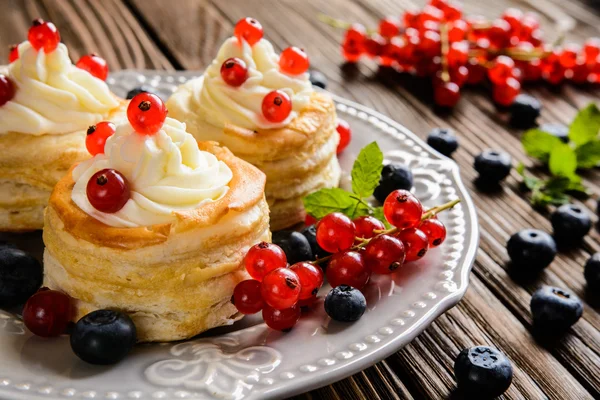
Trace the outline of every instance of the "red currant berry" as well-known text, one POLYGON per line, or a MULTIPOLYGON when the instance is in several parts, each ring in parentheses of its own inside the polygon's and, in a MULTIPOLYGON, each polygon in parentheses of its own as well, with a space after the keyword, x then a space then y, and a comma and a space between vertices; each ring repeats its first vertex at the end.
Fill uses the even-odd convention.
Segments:
POLYGON ((581 59, 572 67, 570 79, 574 83, 579 84, 583 84, 589 82, 590 67, 586 61, 581 59))
POLYGON ((448 65, 451 68, 457 68, 466 65, 469 59, 469 46, 468 42, 464 41, 456 41, 458 42, 453 42, 450 46, 447 57, 448 65))
POLYGON ((536 15, 530 13, 526 13, 521 20, 521 25, 518 34, 520 40, 530 40, 534 31, 538 30, 539 26, 539 21, 536 15))
POLYGON ((95 54, 91 54, 89 55, 85 55, 79 59, 80 60, 76 63, 76 67, 85 70, 95 77, 99 79, 104 81, 107 79, 109 71, 107 61, 95 54))
POLYGON ((419 10, 415 9, 409 9, 404 12, 402 19, 405 28, 416 28, 418 23, 418 21, 420 14, 419 10))
POLYGON ((440 54, 441 50, 441 41, 439 33, 433 31, 427 30, 420 35, 420 41, 417 46, 417 50, 422 57, 427 58, 432 58, 440 54))
POLYGON ((129 185, 125 177, 119 172, 113 169, 103 169, 94 174, 90 179, 87 185, 86 191, 89 202, 96 210, 106 213, 115 213, 122 209, 130 198, 130 190, 129 185))
POLYGON ((510 106, 514 100, 520 92, 521 86, 518 80, 514 78, 509 77, 504 84, 498 85, 493 86, 493 99, 496 104, 506 107, 510 106))
POLYGON ((436 104, 442 107, 454 107, 458 102, 460 98, 460 88, 456 83, 452 82, 445 82, 445 83, 434 86, 434 100, 436 104))
POLYGON ((524 64, 523 69, 523 73, 525 81, 536 81, 542 78, 542 64, 540 59, 534 59, 524 64))
POLYGON ((323 283, 324 277, 322 269, 319 267, 307 262, 300 262, 291 266, 290 269, 298 275, 301 288, 299 299, 301 300, 305 300, 316 296, 323 283))
POLYGON ((107 139, 114 134, 116 129, 115 125, 111 122, 99 122, 98 124, 90 126, 87 131, 86 142, 86 147, 89 153, 93 156, 100 154, 104 154, 104 150, 105 144, 107 139))
POLYGON ((399 22, 397 18, 389 16, 379 22, 379 31, 380 35, 386 38, 391 38, 399 34, 399 22))
POLYGON ((578 55, 581 49, 579 45, 573 43, 569 43, 564 46, 562 53, 560 56, 560 64, 566 69, 574 67, 577 61, 578 55))
POLYGON ((403 242, 406 252, 406 256, 405 261, 409 262, 417 260, 423 257, 427 253, 429 246, 429 242, 427 236, 419 229, 414 228, 401 231, 395 236, 403 242))
POLYGON ((487 70, 484 65, 480 64, 477 58, 471 58, 467 64, 468 74, 467 83, 471 85, 475 85, 480 83, 484 80, 486 76, 487 70))
POLYGON ((502 19, 497 19, 492 22, 492 26, 488 30, 488 34, 487 36, 490 42, 491 46, 493 46, 500 49, 506 47, 510 42, 511 26, 506 20, 502 19))
POLYGON ((136 132, 148 135, 152 135, 158 132, 164 123, 168 112, 164 103, 157 95, 148 92, 144 92, 137 95, 133 98, 128 106, 127 113, 128 120, 136 132))
POLYGON ((326 270, 326 275, 329 283, 332 287, 336 287, 340 285, 348 285, 360 290, 368 283, 371 273, 366 266, 364 258, 361 253, 354 251, 349 251, 336 254, 332 257, 326 270))
POLYGON ((586 40, 584 44, 583 51, 586 61, 595 61, 600 54, 600 37, 594 37, 586 40))
POLYGON ((41 19, 37 19, 33 21, 28 33, 28 39, 34 49, 39 50, 43 48, 46 54, 53 52, 58 46, 60 42, 60 35, 56 27, 53 23, 45 21, 41 19))
POLYGON ((320 220, 315 228, 317 228, 316 237, 317 242, 322 249, 330 253, 335 253, 349 249, 353 245, 355 238, 355 226, 351 219, 342 213, 336 212, 327 215, 320 220))
POLYGON ((381 235, 372 239, 367 245, 363 254, 364 259, 367 266, 373 273, 380 274, 389 274, 393 272, 403 265, 406 254, 403 242, 402 241, 392 236, 386 235, 381 235))
POLYGON ((291 75, 298 75, 304 73, 308 70, 310 64, 308 56, 304 50, 294 46, 286 49, 281 53, 279 63, 280 69, 285 73, 291 75))
POLYGON ((468 68, 465 66, 458 66, 460 67, 450 69, 449 72, 451 82, 453 82, 460 87, 464 86, 464 84, 466 84, 468 80, 469 72, 468 68))
POLYGON ((429 247, 432 248, 436 247, 442 244, 446 237, 446 230, 445 226, 442 222, 437 219, 429 218, 422 222, 418 229, 422 231, 427 237, 429 242, 429 247))
POLYGON ((426 5, 422 10, 419 16, 418 20, 418 24, 419 28, 423 27, 426 21, 430 21, 439 22, 444 19, 444 13, 438 8, 431 5, 426 5))
POLYGON ((344 40, 342 46, 342 53, 345 60, 352 63, 357 62, 360 58, 364 51, 364 47, 366 34, 366 31, 363 25, 359 24, 353 24, 346 32, 344 40))
POLYGON ((222 65, 220 69, 220 73, 222 78, 228 86, 239 87, 246 81, 248 77, 248 71, 246 63, 241 59, 234 57, 227 59, 222 65))
POLYGON ((263 29, 261 24, 256 20, 252 18, 247 17, 239 20, 236 24, 234 30, 234 34, 240 41, 245 40, 251 46, 252 46, 263 38, 263 29))
POLYGON ((284 121, 290 114, 292 110, 292 101, 288 95, 288 94, 280 90, 275 90, 268 93, 264 98, 262 104, 262 111, 263 115, 268 122, 278 123, 284 121))
POLYGON ((306 214, 304 223, 305 223, 306 226, 310 226, 318 222, 318 221, 316 218, 309 214, 306 214))
POLYGON ((368 239, 376 235, 375 230, 385 230, 385 225, 380 221, 374 217, 370 216, 362 216, 357 218, 353 221, 355 225, 356 231, 356 237, 368 239))
POLYGON ((282 331, 288 331, 292 329, 298 321, 300 319, 301 313, 300 307, 296 306, 282 310, 279 310, 265 305, 262 312, 262 315, 265 322, 271 329, 282 331))
POLYGON ((278 268, 265 275, 261 284, 261 292, 263 300, 271 307, 281 310, 292 307, 297 304, 301 291, 300 280, 297 274, 293 271, 287 268, 278 268))
POLYGON ((502 15, 502 19, 504 19, 510 26, 511 30, 511 34, 518 34, 520 30, 521 26, 521 20, 523 17, 523 13, 520 9, 514 8, 507 8, 502 15))
POLYGON ((22 315, 25 326, 33 333, 38 336, 47 337, 54 337, 65 333, 69 323, 74 316, 74 310, 71 300, 69 296, 61 292, 53 290, 40 290, 29 298, 24 306, 22 315))
POLYGON ((258 280, 249 279, 241 282, 236 285, 231 301, 239 312, 243 314, 255 314, 264 308, 264 302, 261 293, 261 284, 258 280))
POLYGON ((16 91, 15 85, 13 83, 7 76, 0 74, 0 106, 2 106, 14 98, 16 91))
POLYGON ((16 45, 11 45, 9 48, 9 59, 8 57, 9 63, 11 63, 15 61, 19 58, 18 46, 16 45))
POLYGON ((444 14, 445 20, 450 22, 454 21, 459 20, 462 18, 462 6, 457 2, 449 2, 442 10, 444 14))
POLYGON ((390 193, 384 202, 383 209, 384 214, 388 222, 399 229, 407 229, 419 226, 423 212, 422 206, 419 200, 407 190, 398 189, 390 193))
POLYGON ((380 59, 380 65, 384 67, 389 67, 394 66, 395 63, 403 62, 406 58, 406 42, 403 38, 399 37, 394 37, 387 43, 383 47, 380 59))
POLYGON ((278 268, 285 268, 287 264, 287 259, 284 251, 278 246, 274 244, 265 242, 262 242, 251 247, 244 258, 244 264, 247 271, 251 277, 261 282, 265 276, 270 272, 278 268))
POLYGON ((364 48, 365 46, 365 52, 368 57, 372 58, 383 55, 382 54, 387 42, 385 38, 378 34, 373 34, 365 40, 364 48))
POLYGON ((336 130, 339 134, 340 138, 336 152, 339 154, 348 146, 351 140, 352 135, 351 134, 351 129, 349 125, 346 121, 342 119, 338 119, 337 122, 336 130))
POLYGON ((468 32, 469 28, 468 24, 463 20, 460 19, 452 22, 448 31, 448 38, 450 42, 455 42, 464 40, 466 37, 466 33, 468 32))
POLYGON ((502 55, 497 57, 494 64, 488 71, 488 76, 491 82, 498 85, 504 84, 508 78, 514 76, 514 69, 515 65, 514 60, 507 56, 502 55))

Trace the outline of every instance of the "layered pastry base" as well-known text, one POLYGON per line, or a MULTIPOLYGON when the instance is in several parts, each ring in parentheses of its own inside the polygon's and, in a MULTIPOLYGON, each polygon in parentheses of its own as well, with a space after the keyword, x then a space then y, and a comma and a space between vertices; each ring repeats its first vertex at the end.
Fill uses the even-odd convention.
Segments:
POLYGON ((52 52, 35 48, 27 41, 20 44, 15 50, 17 57, 7 66, 0 67, 0 73, 14 88, 14 96, 7 102, 0 105, 0 231, 23 231, 41 229, 43 225, 43 212, 53 187, 74 163, 90 157, 85 145, 86 131, 89 126, 105 119, 119 119, 123 115, 125 102, 112 94, 103 80, 72 64, 66 47, 60 42, 52 52))
POLYGON ((185 125, 168 117, 160 131, 152 135, 138 134, 127 122, 117 126, 116 133, 107 140, 104 153, 80 164, 59 182, 53 192, 45 215, 44 240, 46 247, 44 256, 45 274, 44 285, 67 293, 76 301, 77 319, 95 309, 117 309, 128 313, 136 325, 139 341, 171 341, 189 338, 213 327, 230 324, 242 317, 230 301, 235 285, 248 277, 242 265, 245 253, 257 242, 270 240, 269 211, 264 195, 265 177, 259 170, 213 142, 196 143, 195 139, 185 131, 185 125), (130 198, 120 210, 108 213, 96 209, 89 197, 88 182, 108 169, 118 170, 125 178, 130 188, 130 198))
POLYGON ((280 66, 280 57, 267 40, 261 39, 251 44, 243 38, 233 37, 225 41, 216 58, 202 77, 187 82, 174 93, 167 103, 171 116, 187 123, 189 131, 199 140, 215 140, 228 147, 238 156, 258 167, 267 175, 266 195, 271 211, 271 228, 277 231, 303 221, 305 214, 302 201, 303 197, 324 187, 334 187, 338 185, 341 172, 336 153, 339 137, 336 128, 336 115, 334 102, 327 94, 314 91, 308 78, 308 73, 290 74, 283 71, 280 66), (264 100, 273 91, 282 92, 291 102, 291 109, 285 118, 275 122, 264 115, 264 100), (223 70, 233 60, 247 69, 246 79, 240 86, 233 86, 224 79, 223 70))

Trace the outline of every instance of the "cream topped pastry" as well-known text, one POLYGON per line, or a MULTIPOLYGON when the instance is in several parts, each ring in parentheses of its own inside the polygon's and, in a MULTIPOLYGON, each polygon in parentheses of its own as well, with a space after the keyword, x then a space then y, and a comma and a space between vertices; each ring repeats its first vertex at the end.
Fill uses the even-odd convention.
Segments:
POLYGON ((137 131, 129 121, 118 124, 114 134, 107 139, 102 153, 78 165, 72 173, 75 184, 72 193, 72 199, 83 211, 107 225, 115 227, 137 227, 171 222, 176 219, 175 211, 194 209, 207 202, 218 200, 227 193, 232 176, 232 171, 223 161, 219 161, 212 153, 199 150, 197 142, 191 134, 187 133, 185 124, 171 118, 166 118, 163 125, 157 132, 150 134, 137 131), (129 195, 122 207, 117 212, 106 212, 94 205, 90 191, 101 190, 103 185, 110 191, 110 179, 121 179, 111 171, 117 171, 124 180, 129 195))

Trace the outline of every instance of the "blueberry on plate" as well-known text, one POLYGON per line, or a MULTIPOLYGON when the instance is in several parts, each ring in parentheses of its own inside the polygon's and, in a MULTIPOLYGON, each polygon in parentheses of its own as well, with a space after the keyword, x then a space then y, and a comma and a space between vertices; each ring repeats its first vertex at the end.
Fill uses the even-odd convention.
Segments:
POLYGON ((76 324, 71 334, 70 340, 71 346, 75 354, 84 361, 93 364, 104 365, 115 364, 124 358, 130 351, 136 343, 136 327, 129 316, 121 312, 110 310, 98 310, 90 313, 80 319, 76 324))
POLYGON ((427 138, 427 144, 445 156, 450 157, 452 153, 456 151, 458 147, 458 142, 453 130, 450 128, 434 128, 429 134, 427 138))
POLYGON ((515 127, 524 129, 529 128, 535 125, 536 120, 539 116, 541 112, 542 106, 541 102, 535 97, 525 94, 519 94, 510 106, 510 114, 511 112, 510 124, 515 127))
POLYGON ((600 290, 600 253, 596 253, 588 259, 585 265, 584 270, 584 275, 588 286, 592 289, 596 290, 600 290))
POLYGON ((513 375, 513 371, 511 362, 503 353, 496 349, 485 346, 477 346, 468 348, 462 350, 455 361, 454 370, 456 380, 459 389, 468 395, 477 396, 472 398, 491 398, 499 396, 507 390, 511 384, 513 375))
POLYGON ((480 178, 490 182, 499 182, 508 176, 512 167, 512 158, 508 153, 496 150, 488 149, 476 156, 474 162, 474 168, 479 174, 480 178))
POLYGON ((547 334, 551 334, 563 333, 579 320, 583 312, 583 305, 580 299, 570 291, 550 286, 544 286, 536 291, 532 296, 530 304, 533 321, 534 326, 538 332, 543 332, 547 334))
POLYGON ((399 189, 409 190, 412 188, 414 181, 412 172, 408 167, 402 164, 388 164, 383 167, 379 184, 374 191, 374 196, 379 202, 383 204, 388 195, 393 191, 399 189))
POLYGON ((547 233, 539 230, 531 229, 524 229, 511 236, 507 244, 507 250, 511 260, 517 266, 533 271, 540 271, 550 265, 557 253, 557 248, 554 239, 547 233))
POLYGON ((130 100, 131 99, 137 95, 141 93, 149 92, 151 93, 153 92, 152 89, 148 88, 144 86, 140 86, 142 87, 137 87, 129 91, 126 96, 126 99, 130 100))
POLYGON ((42 266, 38 260, 29 254, 12 246, 2 246, 0 249, 0 307, 10 307, 24 302, 40 288, 43 278, 43 270, 42 266))
POLYGON ((310 82, 315 86, 319 87, 323 89, 326 89, 327 83, 328 81, 325 75, 319 71, 315 70, 310 70, 309 75, 310 82))
POLYGON ((272 242, 282 248, 286 255, 288 263, 291 265, 301 261, 309 261, 313 259, 313 255, 310 243, 304 235, 298 232, 292 231, 278 231, 273 233, 272 242))
POLYGON ((334 320, 342 322, 354 322, 361 318, 366 309, 366 300, 364 296, 359 290, 347 285, 341 285, 332 289, 327 295, 325 299, 324 305, 326 313, 334 320))
POLYGON ((581 207, 573 204, 566 204, 559 207, 551 216, 551 222, 556 240, 560 243, 565 243, 572 244, 580 242, 583 238, 590 230, 592 226, 592 222, 590 217, 586 211, 581 207))
POLYGON ((326 257, 331 254, 321 248, 316 239, 316 225, 314 224, 305 228, 300 232, 304 235, 310 244, 313 256, 313 259, 317 259, 326 257))
POLYGON ((566 125, 557 123, 548 123, 540 125, 539 129, 552 135, 560 139, 562 142, 567 143, 569 142, 568 133, 569 133, 569 129, 566 125))

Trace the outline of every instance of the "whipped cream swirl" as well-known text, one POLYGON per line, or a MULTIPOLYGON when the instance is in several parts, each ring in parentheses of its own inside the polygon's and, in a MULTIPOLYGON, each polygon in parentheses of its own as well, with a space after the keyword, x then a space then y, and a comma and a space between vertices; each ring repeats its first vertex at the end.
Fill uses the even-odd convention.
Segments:
POLYGON ((16 85, 16 96, 0 108, 0 134, 15 132, 35 135, 50 134, 62 134, 83 130, 107 117, 109 112, 119 106, 118 100, 110 91, 106 83, 72 64, 66 46, 61 43, 53 52, 46 54, 43 49, 35 50, 27 40, 18 46, 19 58, 8 66, 8 76, 16 85))
POLYGON ((309 102, 313 90, 308 73, 297 75, 287 75, 279 69, 279 56, 269 41, 263 39, 251 46, 245 41, 233 37, 226 40, 220 49, 216 58, 205 72, 202 79, 196 81, 193 88, 195 104, 202 118, 211 124, 221 128, 228 123, 248 129, 267 129, 278 128, 288 125, 309 102), (274 123, 265 119, 262 113, 262 102, 267 93, 277 89, 285 92, 291 97, 293 110, 285 120, 279 123, 274 123), (246 63, 248 70, 248 79, 239 87, 232 87, 223 80, 220 74, 220 70, 224 61, 233 56, 241 59, 246 63))
POLYGON ((191 134, 187 133, 185 124, 171 118, 167 118, 161 130, 153 135, 138 134, 127 121, 118 125, 115 134, 108 139, 105 145, 105 152, 79 164, 73 171, 72 175, 75 183, 72 193, 72 199, 85 213, 110 226, 117 227, 135 227, 172 222, 177 218, 173 212, 194 209, 207 202, 218 200, 227 193, 232 176, 232 171, 224 162, 220 161, 211 153, 199 150, 197 142, 191 134), (122 209, 115 213, 104 213, 97 210, 90 204, 86 192, 88 181, 96 172, 108 168, 115 169, 125 176, 130 185, 131 197, 122 209))

